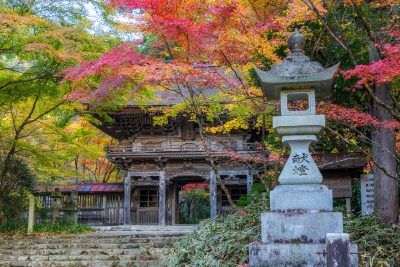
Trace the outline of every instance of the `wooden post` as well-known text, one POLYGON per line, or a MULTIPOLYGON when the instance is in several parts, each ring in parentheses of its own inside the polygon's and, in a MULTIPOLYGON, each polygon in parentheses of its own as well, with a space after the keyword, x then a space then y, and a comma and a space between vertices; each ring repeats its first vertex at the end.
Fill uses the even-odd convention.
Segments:
POLYGON ((172 192, 171 190, 172 198, 172 215, 171 213, 172 219, 171 218, 172 223, 170 224, 175 225, 176 223, 176 219, 177 197, 178 197, 177 192, 177 184, 174 182, 172 186, 172 192))
POLYGON ((35 222, 35 196, 31 195, 30 198, 29 206, 28 223, 28 228, 27 233, 32 235, 35 222))
POLYGON ((352 209, 351 206, 351 198, 346 198, 346 212, 347 214, 351 214, 352 209))
POLYGON ((248 196, 251 192, 253 184, 253 176, 250 170, 248 170, 246 175, 247 177, 246 176, 247 191, 248 196))
MULTIPOLYGON (((107 215, 107 196, 104 192, 103 194, 102 203, 102 210, 103 208, 102 215, 102 220, 103 222, 101 223, 107 223, 106 220, 107 217, 109 217, 105 215, 107 215)), ((114 215, 116 215, 115 212, 114 215)))
POLYGON ((165 175, 165 171, 160 171, 159 176, 159 225, 165 225, 166 217, 166 186, 165 175))
POLYGON ((131 178, 128 173, 128 175, 125 179, 124 188, 124 224, 130 224, 131 222, 131 178))
POLYGON ((210 172, 210 215, 211 219, 213 219, 217 218, 217 190, 216 179, 216 175, 214 171, 212 169, 210 172))

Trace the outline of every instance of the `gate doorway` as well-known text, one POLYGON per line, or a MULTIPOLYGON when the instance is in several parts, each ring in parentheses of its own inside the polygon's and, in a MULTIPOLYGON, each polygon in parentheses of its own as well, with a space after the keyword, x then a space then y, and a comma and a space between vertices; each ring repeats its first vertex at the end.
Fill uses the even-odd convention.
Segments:
POLYGON ((204 178, 200 177, 177 177, 173 179, 173 190, 175 190, 174 194, 172 194, 174 198, 172 201, 175 203, 173 213, 173 224, 198 224, 202 220, 206 219, 210 217, 210 203, 209 184, 204 178))

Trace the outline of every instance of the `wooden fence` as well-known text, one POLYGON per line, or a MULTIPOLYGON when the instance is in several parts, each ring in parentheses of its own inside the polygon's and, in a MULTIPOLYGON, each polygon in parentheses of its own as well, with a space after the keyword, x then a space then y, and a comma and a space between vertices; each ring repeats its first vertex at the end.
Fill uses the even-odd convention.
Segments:
MULTIPOLYGON (((123 224, 123 194, 114 193, 108 194, 82 194, 78 195, 78 223, 93 225, 114 225, 123 224)), ((48 222, 52 222, 51 195, 39 195, 38 198, 40 204, 40 208, 36 213, 36 223, 48 222)), ((62 210, 60 213, 60 218, 62 221, 63 215, 62 210)))

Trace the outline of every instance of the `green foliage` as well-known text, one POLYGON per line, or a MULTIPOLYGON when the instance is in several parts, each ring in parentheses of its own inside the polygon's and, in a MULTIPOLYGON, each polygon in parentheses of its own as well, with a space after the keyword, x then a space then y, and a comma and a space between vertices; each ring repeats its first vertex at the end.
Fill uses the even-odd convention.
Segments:
MULTIPOLYGON (((25 162, 19 159, 13 158, 9 163, 9 167, 5 175, 4 191, 0 195, 0 221, 18 217, 22 211, 26 209, 28 201, 28 193, 32 186, 35 179, 35 176, 28 167, 25 162)), ((0 157, 0 166, 2 166, 4 161, 2 157, 0 157)))
POLYGON ((236 202, 237 206, 244 207, 249 205, 252 203, 256 202, 263 192, 265 192, 265 188, 263 184, 259 183, 254 183, 252 187, 251 194, 247 195, 242 195, 238 201, 236 202))
MULTIPOLYGON (((104 151, 100 145, 102 137, 90 127, 80 126, 77 116, 73 111, 81 105, 72 103, 68 99, 71 89, 67 84, 59 85, 60 78, 59 72, 66 68, 73 66, 83 60, 93 59, 109 49, 118 41, 113 38, 92 35, 87 32, 85 26, 81 24, 87 8, 91 7, 98 10, 103 6, 102 1, 98 0, 80 1, 64 0, 56 1, 38 1, 0 0, 0 80, 0 155, 7 161, 11 158, 22 158, 41 182, 52 180, 56 177, 77 177, 88 176, 79 171, 75 159, 82 158, 96 160, 104 155, 104 151), (86 127, 86 132, 79 130, 86 127)), ((4 172, 11 173, 8 169, 10 164, 4 164, 0 163, 0 190, 9 194, 14 194, 12 179, 5 177, 4 172)))
POLYGON ((358 244, 359 252, 361 253, 360 260, 360 266, 398 266, 400 255, 400 225, 395 225, 391 226, 379 222, 378 218, 374 216, 368 216, 364 217, 358 216, 352 216, 345 219, 345 231, 349 233, 351 241, 358 244))
POLYGON ((166 262, 168 266, 180 266, 184 265, 195 266, 235 266, 248 262, 248 244, 260 239, 260 213, 268 209, 268 198, 267 194, 263 193, 257 198, 257 202, 252 203, 242 211, 238 211, 237 214, 231 215, 214 220, 206 220, 201 223, 197 230, 180 240, 174 247, 166 258, 166 262))
MULTIPOLYGON (((89 226, 80 224, 72 224, 64 222, 60 222, 55 224, 43 223, 34 225, 34 233, 39 234, 49 234, 54 233, 61 234, 73 234, 88 233, 94 230, 89 226)), ((27 232, 27 223, 23 220, 6 220, 0 223, 0 234, 7 235, 25 235, 27 232)))
POLYGON ((34 232, 41 233, 63 233, 74 234, 85 233, 93 231, 93 230, 90 226, 81 224, 72 224, 64 222, 58 222, 60 223, 52 224, 45 223, 43 224, 39 224, 35 225, 34 230, 34 232))
POLYGON ((210 211, 209 196, 209 192, 206 192, 204 189, 198 188, 184 192, 183 191, 182 198, 183 202, 181 204, 181 210, 183 219, 183 223, 194 224, 198 223, 205 218, 209 217, 210 211))

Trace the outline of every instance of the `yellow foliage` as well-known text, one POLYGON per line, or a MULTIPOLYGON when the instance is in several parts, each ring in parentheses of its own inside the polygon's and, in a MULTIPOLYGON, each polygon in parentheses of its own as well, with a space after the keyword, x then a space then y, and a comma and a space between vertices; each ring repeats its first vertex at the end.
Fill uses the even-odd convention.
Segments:
POLYGON ((235 130, 244 129, 244 130, 249 128, 248 123, 247 121, 241 118, 235 118, 233 119, 228 121, 223 124, 224 125, 210 127, 206 127, 205 131, 211 134, 226 134, 231 132, 235 130))

